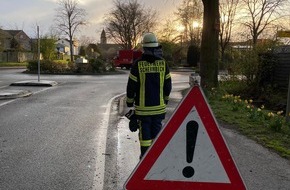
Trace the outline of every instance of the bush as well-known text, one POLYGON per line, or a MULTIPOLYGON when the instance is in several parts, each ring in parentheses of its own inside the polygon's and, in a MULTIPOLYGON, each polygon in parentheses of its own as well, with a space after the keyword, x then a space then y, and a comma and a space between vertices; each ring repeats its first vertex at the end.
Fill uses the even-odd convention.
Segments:
POLYGON ((101 59, 91 59, 89 62, 91 70, 91 72, 98 73, 110 71, 114 70, 113 65, 112 67, 112 63, 108 63, 105 61, 101 59))
POLYGON ((113 67, 113 63, 107 62, 99 58, 97 59, 90 59, 88 63, 82 63, 76 64, 76 69, 75 69, 77 73, 100 73, 104 72, 113 71, 116 69, 113 67))
POLYGON ((198 46, 196 45, 191 45, 188 47, 187 56, 187 63, 190 67, 191 66, 197 67, 198 65, 198 63, 200 59, 200 50, 198 46))
MULTIPOLYGON (((89 60, 89 63, 84 63, 74 64, 73 62, 67 61, 58 61, 42 60, 40 63, 40 71, 43 73, 52 73, 50 74, 57 73, 99 73, 111 71, 114 71, 114 66, 113 68, 112 63, 105 62, 104 60, 100 59, 93 59, 89 60)), ((38 70, 38 62, 36 61, 30 61, 27 66, 27 70, 30 72, 37 72, 38 70)))
MULTIPOLYGON (((45 73, 64 73, 68 72, 69 68, 67 63, 59 62, 48 60, 44 60, 40 61, 40 72, 45 73)), ((38 61, 30 61, 27 66, 28 71, 33 72, 37 72, 38 70, 38 61)))

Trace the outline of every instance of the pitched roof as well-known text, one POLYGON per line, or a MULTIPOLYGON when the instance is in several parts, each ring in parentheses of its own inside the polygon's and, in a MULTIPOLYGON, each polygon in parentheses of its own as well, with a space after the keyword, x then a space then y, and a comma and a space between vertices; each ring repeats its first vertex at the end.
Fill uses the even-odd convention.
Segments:
POLYGON ((23 30, 3 30, 13 36, 15 36, 23 30))
POLYGON ((5 38, 9 38, 13 36, 5 30, 0 29, 0 35, 3 39, 3 36, 5 38))

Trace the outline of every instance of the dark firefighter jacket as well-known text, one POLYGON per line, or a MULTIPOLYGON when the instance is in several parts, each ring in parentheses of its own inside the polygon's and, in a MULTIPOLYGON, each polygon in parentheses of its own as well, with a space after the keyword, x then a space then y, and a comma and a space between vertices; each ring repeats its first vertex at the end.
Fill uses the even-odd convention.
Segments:
POLYGON ((172 86, 171 82, 171 78, 168 66, 164 60, 156 57, 152 55, 143 54, 141 58, 134 63, 131 69, 127 85, 127 97, 126 102, 128 107, 132 107, 135 103, 135 111, 136 115, 142 116, 157 115, 164 115, 166 111, 165 109, 168 101, 172 86))

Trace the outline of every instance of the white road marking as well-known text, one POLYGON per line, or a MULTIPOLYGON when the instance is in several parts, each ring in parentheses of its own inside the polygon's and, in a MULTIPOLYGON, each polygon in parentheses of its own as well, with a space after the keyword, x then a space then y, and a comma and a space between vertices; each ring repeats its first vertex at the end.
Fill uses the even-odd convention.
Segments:
POLYGON ((122 94, 117 95, 109 100, 109 102, 106 107, 106 111, 103 120, 102 125, 97 133, 95 138, 97 142, 96 141, 97 152, 96 159, 96 163, 94 177, 93 185, 92 189, 95 190, 103 190, 104 183, 105 163, 106 152, 107 136, 108 127, 109 123, 109 119, 111 107, 113 100, 124 95, 126 93, 122 93, 122 94))
POLYGON ((0 104, 0 108, 1 107, 5 105, 15 101, 17 99, 13 99, 13 100, 8 101, 0 104))
MULTIPOLYGON (((0 107, 1 107, 8 104, 13 102, 17 100, 18 100, 18 98, 14 98, 16 99, 9 100, 3 103, 0 103, 0 107)), ((35 92, 32 92, 32 96, 34 94, 39 94, 37 93, 43 92, 51 88, 52 87, 47 87, 49 88, 45 88, 35 92)), ((0 88, 2 88, 1 86, 0 88)))
POLYGON ((8 87, 9 86, 0 86, 0 90, 2 88, 8 87))

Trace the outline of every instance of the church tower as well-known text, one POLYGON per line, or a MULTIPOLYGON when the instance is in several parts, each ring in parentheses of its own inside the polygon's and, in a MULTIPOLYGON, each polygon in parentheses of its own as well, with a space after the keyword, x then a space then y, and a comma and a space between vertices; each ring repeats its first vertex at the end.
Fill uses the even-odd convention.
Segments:
POLYGON ((101 44, 107 44, 107 40, 105 31, 104 30, 103 28, 101 35, 101 39, 100 40, 101 44))

